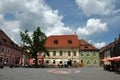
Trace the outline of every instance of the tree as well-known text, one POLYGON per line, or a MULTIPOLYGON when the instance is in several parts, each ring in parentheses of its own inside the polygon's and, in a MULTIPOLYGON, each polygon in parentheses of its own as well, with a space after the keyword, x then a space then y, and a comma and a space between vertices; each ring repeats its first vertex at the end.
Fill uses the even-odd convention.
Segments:
POLYGON ((30 57, 35 59, 35 67, 38 67, 38 53, 41 54, 42 52, 46 53, 44 54, 49 56, 47 49, 44 47, 45 41, 47 37, 46 37, 45 33, 43 33, 40 29, 40 27, 38 27, 33 33, 31 37, 28 33, 28 30, 23 31, 25 32, 20 32, 21 39, 23 43, 24 48, 23 46, 23 52, 26 51, 27 51, 27 52, 30 57))

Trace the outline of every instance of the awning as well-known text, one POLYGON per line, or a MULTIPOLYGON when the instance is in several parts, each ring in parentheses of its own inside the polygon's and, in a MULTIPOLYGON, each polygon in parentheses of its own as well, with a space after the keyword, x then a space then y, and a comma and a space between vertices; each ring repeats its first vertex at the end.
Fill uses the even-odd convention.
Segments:
POLYGON ((64 59, 64 61, 70 61, 68 59, 64 59))
POLYGON ((105 59, 101 59, 101 61, 106 62, 108 62, 107 58, 103 58, 105 59))
POLYGON ((113 58, 107 58, 107 61, 112 62, 110 61, 114 61, 113 58))
POLYGON ((120 56, 116 56, 118 57, 110 57, 102 59, 101 61, 106 62, 110 62, 115 61, 117 61, 115 62, 120 61, 120 56))
POLYGON ((57 59, 56 61, 63 61, 61 59, 57 59))
POLYGON ((113 57, 113 60, 116 61, 120 61, 120 56, 116 56, 118 57, 113 57))

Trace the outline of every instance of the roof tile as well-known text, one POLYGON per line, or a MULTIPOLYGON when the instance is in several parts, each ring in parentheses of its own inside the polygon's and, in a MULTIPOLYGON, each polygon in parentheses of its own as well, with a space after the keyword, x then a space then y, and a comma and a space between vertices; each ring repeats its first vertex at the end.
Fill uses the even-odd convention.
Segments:
POLYGON ((52 35, 54 36, 49 36, 46 41, 45 46, 48 47, 56 48, 57 47, 79 47, 79 45, 78 36, 76 35, 52 35), (58 41, 57 45, 55 42, 54 44, 54 41, 58 41))

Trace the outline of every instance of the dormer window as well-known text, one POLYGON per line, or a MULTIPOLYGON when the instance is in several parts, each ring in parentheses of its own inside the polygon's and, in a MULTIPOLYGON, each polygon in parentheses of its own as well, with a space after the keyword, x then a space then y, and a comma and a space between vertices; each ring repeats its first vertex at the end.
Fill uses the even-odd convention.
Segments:
POLYGON ((87 46, 83 47, 87 49, 89 47, 87 46))
POLYGON ((14 45, 13 41, 12 43, 11 41, 11 45, 14 45))
POLYGON ((8 41, 5 39, 2 40, 6 43, 8 41))
POLYGON ((72 44, 72 40, 68 40, 68 44, 72 44))
POLYGON ((54 40, 54 44, 57 45, 58 44, 58 40, 54 40))

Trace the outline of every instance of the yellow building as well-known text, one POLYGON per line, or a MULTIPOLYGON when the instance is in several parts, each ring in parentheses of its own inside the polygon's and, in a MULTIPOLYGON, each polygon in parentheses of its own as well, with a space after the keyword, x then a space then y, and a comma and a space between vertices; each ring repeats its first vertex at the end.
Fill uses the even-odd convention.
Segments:
MULTIPOLYGON (((85 61, 86 60, 82 59, 86 57, 81 57, 81 56, 80 52, 83 51, 81 47, 82 47, 81 44, 83 43, 79 42, 82 40, 79 40, 77 35, 75 34, 73 35, 57 35, 49 36, 46 41, 45 46, 49 52, 50 56, 46 56, 44 59, 44 63, 47 65, 51 65, 55 66, 62 65, 73 66, 75 67, 82 66, 86 63, 84 62, 83 63, 80 61, 85 61)), ((97 57, 92 58, 94 59, 95 62, 95 59, 97 64, 99 58, 97 57)), ((94 47, 95 51, 97 50, 97 51, 99 50, 94 47)), ((91 48, 90 46, 89 48, 91 48)), ((94 54, 94 51, 93 52, 94 54)))
POLYGON ((57 35, 55 36, 51 36, 47 38, 46 43, 45 45, 49 52, 50 56, 46 56, 44 60, 46 64, 53 65, 67 65, 72 66, 73 62, 75 62, 79 63, 80 61, 79 49, 79 45, 78 36, 76 35, 57 35))

